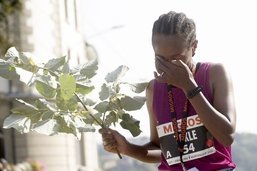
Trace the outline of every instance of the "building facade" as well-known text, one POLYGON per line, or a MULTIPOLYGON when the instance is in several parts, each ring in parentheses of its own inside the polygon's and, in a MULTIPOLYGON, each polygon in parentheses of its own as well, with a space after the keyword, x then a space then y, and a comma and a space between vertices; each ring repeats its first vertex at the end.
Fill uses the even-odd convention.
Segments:
MULTIPOLYGON (((18 50, 25 52, 30 52, 36 57, 39 62, 47 60, 56 57, 67 55, 70 60, 70 65, 75 65, 87 62, 89 58, 87 55, 86 44, 81 33, 81 20, 80 15, 81 9, 80 2, 83 0, 22 0, 22 10, 9 18, 9 39, 18 50)), ((0 129, 0 156, 5 158, 12 163, 17 163, 31 159, 41 162, 45 167, 46 171, 94 171, 101 170, 98 168, 97 145, 93 133, 89 133, 83 134, 80 141, 71 135, 67 135, 47 136, 35 133, 24 134, 20 134, 13 130, 0 129)), ((29 100, 34 99, 31 90, 20 84, 0 78, 0 123, 2 128, 4 118, 10 113, 10 109, 14 106, 13 100, 17 97, 29 100)))

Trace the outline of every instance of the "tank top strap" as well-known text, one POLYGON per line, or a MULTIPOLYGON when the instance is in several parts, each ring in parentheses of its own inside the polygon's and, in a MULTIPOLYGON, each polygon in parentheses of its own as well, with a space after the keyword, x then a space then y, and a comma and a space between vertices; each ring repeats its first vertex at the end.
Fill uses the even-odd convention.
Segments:
POLYGON ((197 84, 202 87, 203 91, 203 93, 209 102, 212 104, 213 100, 213 97, 212 92, 210 88, 210 69, 212 65, 212 63, 208 62, 204 62, 206 63, 200 63, 200 66, 197 72, 196 71, 195 79, 197 84))

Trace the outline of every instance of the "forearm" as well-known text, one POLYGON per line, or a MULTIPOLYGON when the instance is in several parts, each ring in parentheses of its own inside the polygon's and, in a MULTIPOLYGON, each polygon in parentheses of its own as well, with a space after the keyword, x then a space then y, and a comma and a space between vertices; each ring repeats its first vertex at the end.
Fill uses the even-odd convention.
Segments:
POLYGON ((138 145, 130 143, 128 143, 128 145, 127 150, 123 153, 126 155, 130 157, 134 158, 143 162, 152 163, 156 163, 160 162, 161 157, 161 153, 160 148, 153 144, 153 143, 150 142, 144 145, 138 145))
POLYGON ((196 111, 205 127, 209 130, 212 135, 220 142, 225 145, 230 145, 233 141, 233 136, 234 130, 232 125, 230 121, 226 116, 215 109, 207 100, 202 93, 197 94, 194 98, 190 99, 190 102, 196 111))

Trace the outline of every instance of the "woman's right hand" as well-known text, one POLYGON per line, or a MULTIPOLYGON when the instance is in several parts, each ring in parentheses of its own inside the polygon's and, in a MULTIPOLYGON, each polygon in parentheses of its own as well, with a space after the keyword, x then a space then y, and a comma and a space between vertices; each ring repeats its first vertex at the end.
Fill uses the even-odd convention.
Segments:
POLYGON ((100 129, 99 132, 102 136, 103 145, 105 150, 109 152, 116 153, 118 152, 122 154, 127 154, 128 150, 128 147, 129 143, 123 135, 122 135, 118 132, 109 128, 103 128, 105 129, 100 129))

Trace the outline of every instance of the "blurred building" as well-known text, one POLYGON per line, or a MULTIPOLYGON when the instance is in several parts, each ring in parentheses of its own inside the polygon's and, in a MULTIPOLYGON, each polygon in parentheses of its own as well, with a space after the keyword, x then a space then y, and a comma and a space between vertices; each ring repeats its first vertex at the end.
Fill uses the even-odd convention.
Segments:
MULTIPOLYGON (((90 58, 87 54, 87 47, 80 30, 81 26, 81 20, 80 15, 81 9, 80 2, 83 0, 21 0, 23 8, 20 12, 14 14, 8 18, 8 37, 14 46, 21 51, 30 52, 41 61, 66 55, 69 57, 72 65, 76 65, 79 63, 84 63, 90 58)), ((51 137, 35 133, 23 134, 22 135, 11 129, 7 130, 0 129, 0 157, 4 157, 10 162, 15 163, 30 159, 36 160, 44 164, 47 171, 94 171, 99 170, 98 166, 97 145, 93 134, 89 133, 83 134, 81 142, 71 135, 60 135, 51 137)), ((26 89, 23 85, 0 78, 0 124, 2 128, 4 118, 9 114, 9 110, 13 107, 13 101, 15 97, 23 98, 29 100, 34 99, 30 90, 26 89)))

